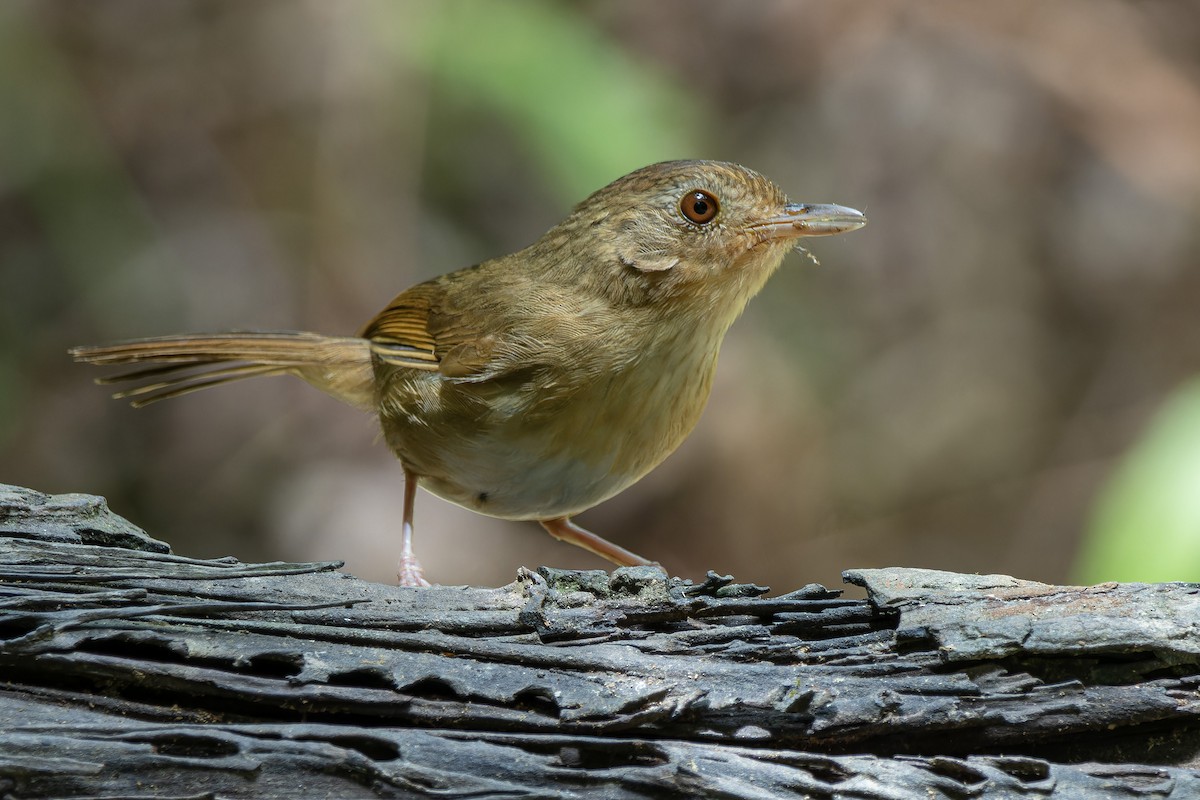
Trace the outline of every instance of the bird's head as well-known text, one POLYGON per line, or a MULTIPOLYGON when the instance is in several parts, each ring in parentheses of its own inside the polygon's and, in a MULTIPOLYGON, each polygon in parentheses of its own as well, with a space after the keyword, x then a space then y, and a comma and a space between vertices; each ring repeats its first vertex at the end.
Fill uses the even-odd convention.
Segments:
POLYGON ((777 185, 750 169, 731 163, 693 160, 658 163, 633 172, 594 192, 538 244, 563 252, 566 258, 550 259, 560 266, 579 265, 577 278, 617 304, 655 305, 697 310, 731 322, 802 237, 833 235, 854 230, 866 224, 865 216, 851 208, 828 204, 791 203, 777 185))

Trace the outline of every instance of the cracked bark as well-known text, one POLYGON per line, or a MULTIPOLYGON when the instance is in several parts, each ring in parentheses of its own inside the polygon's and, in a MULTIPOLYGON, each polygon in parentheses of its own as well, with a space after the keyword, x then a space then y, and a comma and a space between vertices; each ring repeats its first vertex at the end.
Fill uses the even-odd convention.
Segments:
POLYGON ((182 558, 108 510, 101 499, 0 486, 0 793, 4 797, 265 797, 303 792, 316 797, 922 797, 1200 797, 1196 752, 1200 744, 1200 586, 1184 584, 1059 587, 1008 578, 905 569, 848 571, 845 580, 867 588, 869 601, 847 600, 816 584, 781 596, 713 574, 701 585, 669 578, 657 567, 599 571, 523 570, 508 587, 408 589, 366 583, 337 571, 338 563, 257 564, 182 558))

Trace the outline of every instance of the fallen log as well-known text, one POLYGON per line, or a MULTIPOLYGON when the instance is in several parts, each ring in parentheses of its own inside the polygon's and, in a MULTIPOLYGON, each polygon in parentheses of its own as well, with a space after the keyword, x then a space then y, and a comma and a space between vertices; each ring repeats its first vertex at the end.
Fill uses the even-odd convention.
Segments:
POLYGON ((1061 587, 997 576, 901 569, 849 570, 844 579, 867 590, 868 600, 849 600, 817 584, 780 595, 712 573, 698 584, 646 567, 605 571, 522 570, 509 586, 412 589, 368 583, 339 572, 340 563, 260 563, 185 558, 109 511, 101 498, 0 486, 0 797, 271 797, 303 793, 312 797, 1021 797, 1200 797, 1200 585, 1179 584, 1061 587))

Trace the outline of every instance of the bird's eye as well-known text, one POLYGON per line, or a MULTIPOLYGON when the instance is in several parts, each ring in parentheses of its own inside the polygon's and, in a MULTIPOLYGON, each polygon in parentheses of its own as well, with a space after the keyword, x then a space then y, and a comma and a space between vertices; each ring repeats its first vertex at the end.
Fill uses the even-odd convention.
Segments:
POLYGON ((719 204, 715 196, 704 190, 695 190, 686 194, 681 198, 680 209, 683 215, 690 221, 699 225, 705 225, 711 222, 717 215, 719 208, 719 204))

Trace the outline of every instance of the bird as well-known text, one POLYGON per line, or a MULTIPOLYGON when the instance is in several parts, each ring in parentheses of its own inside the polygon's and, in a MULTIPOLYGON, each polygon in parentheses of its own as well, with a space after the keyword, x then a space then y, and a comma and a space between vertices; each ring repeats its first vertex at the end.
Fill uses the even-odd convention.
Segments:
POLYGON ((429 586, 412 544, 416 487, 476 512, 508 520, 538 521, 552 537, 581 547, 619 566, 652 566, 653 562, 576 525, 571 518, 631 486, 675 450, 695 427, 710 393, 721 342, 733 322, 803 238, 853 232, 867 222, 862 212, 837 204, 792 203, 775 183, 743 165, 706 159, 654 163, 616 179, 577 204, 565 219, 524 249, 419 283, 399 294, 354 337, 287 331, 167 335, 70 349, 75 360, 98 365, 136 364, 135 371, 98 378, 98 384, 133 383, 112 396, 139 406, 251 377, 288 374, 378 418, 384 440, 400 461, 404 477, 401 555, 397 575, 402 586, 429 586))

